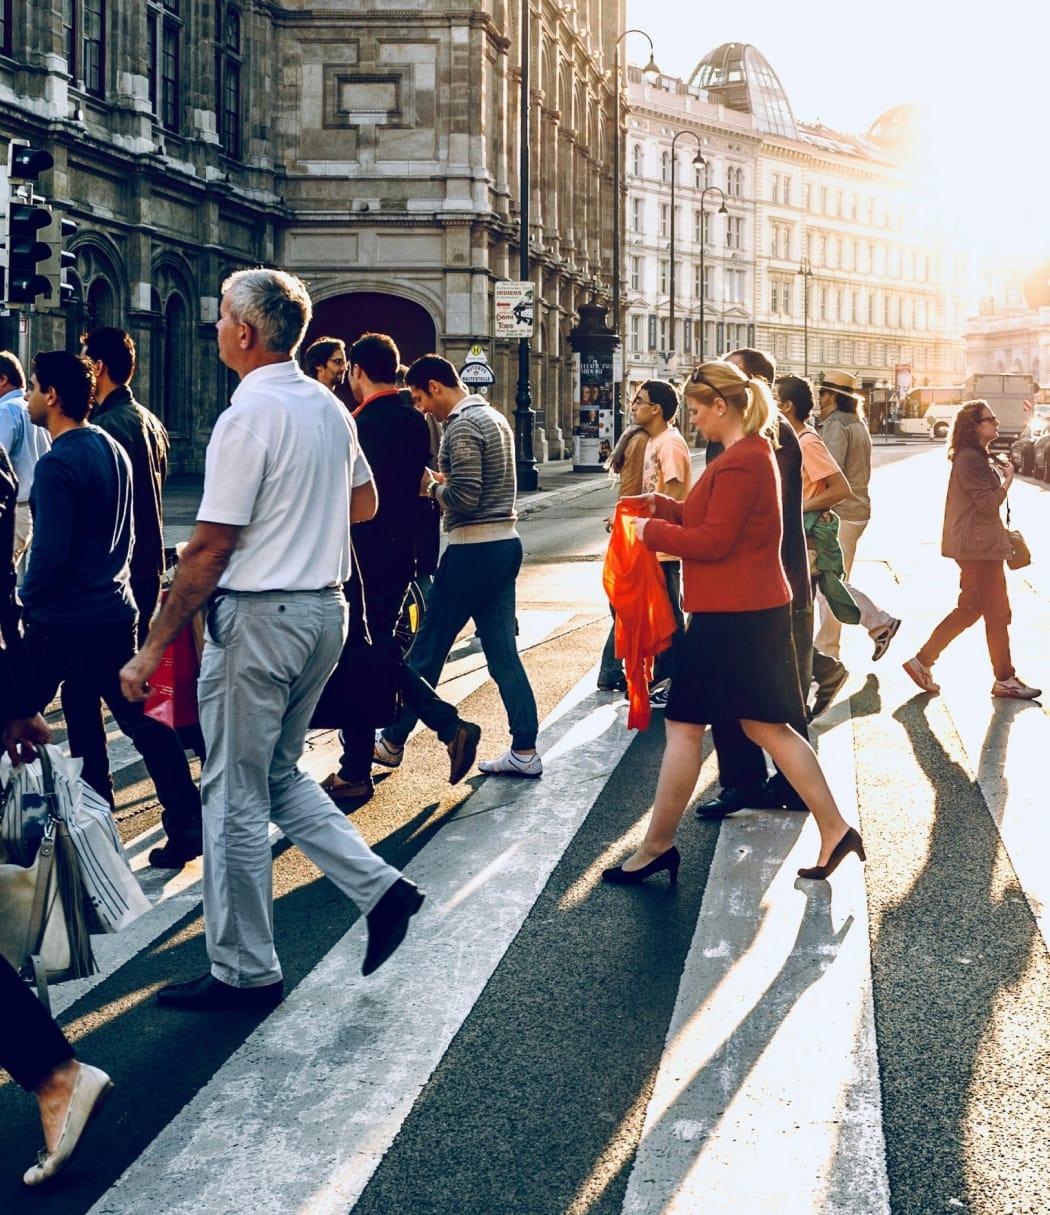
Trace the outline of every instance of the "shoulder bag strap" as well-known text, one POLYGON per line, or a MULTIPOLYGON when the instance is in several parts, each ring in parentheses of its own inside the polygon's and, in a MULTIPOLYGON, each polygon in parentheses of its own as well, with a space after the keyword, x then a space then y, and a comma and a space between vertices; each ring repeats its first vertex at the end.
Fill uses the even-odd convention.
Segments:
POLYGON ((27 924, 23 960, 41 951, 46 928, 48 912, 48 894, 50 889, 55 850, 54 823, 49 820, 48 829, 40 845, 37 858, 37 876, 30 916, 27 924))

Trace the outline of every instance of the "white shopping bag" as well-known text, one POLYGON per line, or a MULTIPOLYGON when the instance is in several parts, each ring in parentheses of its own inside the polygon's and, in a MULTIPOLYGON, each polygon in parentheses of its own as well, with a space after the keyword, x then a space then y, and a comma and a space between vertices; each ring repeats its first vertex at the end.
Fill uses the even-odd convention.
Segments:
MULTIPOLYGON (((119 931, 150 909, 151 905, 130 869, 108 803, 80 778, 83 761, 65 756, 57 746, 48 745, 36 749, 45 753, 51 772, 55 797, 53 811, 66 825, 77 860, 86 903, 93 911, 97 920, 90 930, 110 933, 119 931)), ((13 791, 44 793, 48 784, 40 759, 12 770, 5 755, 0 761, 0 780, 13 791)))

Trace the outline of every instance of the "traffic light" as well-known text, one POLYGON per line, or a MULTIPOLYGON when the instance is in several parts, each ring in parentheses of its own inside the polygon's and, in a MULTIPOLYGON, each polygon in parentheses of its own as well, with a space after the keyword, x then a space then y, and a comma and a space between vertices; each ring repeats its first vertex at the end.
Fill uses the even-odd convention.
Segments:
POLYGON ((74 236, 80 226, 74 221, 53 213, 51 226, 46 243, 48 247, 48 257, 39 268, 39 273, 48 280, 48 289, 43 292, 46 303, 41 307, 60 308, 71 302, 75 294, 75 288, 65 280, 65 272, 76 265, 76 254, 63 248, 65 242, 74 236))
POLYGON ((0 269, 3 279, 3 306, 34 304, 38 296, 51 297, 58 303, 60 287, 58 276, 53 281, 40 264, 53 258, 52 244, 41 237, 42 230, 52 226, 52 214, 44 199, 33 193, 32 187, 39 175, 54 166, 50 152, 13 140, 9 146, 4 195, 4 213, 0 223, 0 269))

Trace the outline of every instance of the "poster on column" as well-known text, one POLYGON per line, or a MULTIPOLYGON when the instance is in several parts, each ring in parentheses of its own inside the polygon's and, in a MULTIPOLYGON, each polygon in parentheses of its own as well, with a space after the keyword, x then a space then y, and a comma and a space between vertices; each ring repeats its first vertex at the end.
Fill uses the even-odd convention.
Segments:
POLYGON ((611 454, 614 430, 613 415, 613 357, 611 352, 582 352, 575 357, 579 360, 578 422, 574 434, 574 467, 579 470, 600 471, 611 454))

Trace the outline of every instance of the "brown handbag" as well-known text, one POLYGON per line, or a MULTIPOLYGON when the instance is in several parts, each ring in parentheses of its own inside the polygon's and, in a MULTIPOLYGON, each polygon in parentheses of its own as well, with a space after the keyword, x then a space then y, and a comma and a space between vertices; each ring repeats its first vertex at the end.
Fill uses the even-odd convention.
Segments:
POLYGON ((1033 563, 1030 550, 1020 531, 1010 529, 1011 517, 1010 507, 1007 499, 1007 511, 1006 522, 1007 534, 1011 547, 1011 552, 1006 561, 1007 567, 1014 570, 1024 568, 1033 563))

